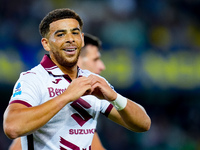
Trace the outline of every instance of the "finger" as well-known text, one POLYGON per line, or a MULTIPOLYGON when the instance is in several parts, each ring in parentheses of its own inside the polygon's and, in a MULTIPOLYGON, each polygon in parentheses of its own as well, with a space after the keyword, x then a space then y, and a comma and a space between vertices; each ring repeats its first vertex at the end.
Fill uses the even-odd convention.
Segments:
POLYGON ((96 84, 101 82, 99 77, 98 77, 94 75, 92 75, 91 77, 90 75, 91 85, 92 86, 96 84))

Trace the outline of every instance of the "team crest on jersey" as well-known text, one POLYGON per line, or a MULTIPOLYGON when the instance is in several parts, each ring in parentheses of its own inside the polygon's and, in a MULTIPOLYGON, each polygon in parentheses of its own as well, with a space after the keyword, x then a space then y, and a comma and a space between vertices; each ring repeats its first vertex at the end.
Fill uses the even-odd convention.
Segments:
POLYGON ((14 91, 13 97, 15 97, 17 95, 21 95, 22 91, 21 83, 19 82, 16 87, 14 91))

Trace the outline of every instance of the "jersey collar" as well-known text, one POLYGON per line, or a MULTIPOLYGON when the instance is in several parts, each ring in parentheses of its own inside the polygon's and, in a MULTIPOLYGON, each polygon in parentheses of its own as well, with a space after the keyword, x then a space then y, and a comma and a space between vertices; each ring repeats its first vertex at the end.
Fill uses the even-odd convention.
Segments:
MULTIPOLYGON (((48 54, 45 54, 43 58, 40 63, 46 71, 56 76, 61 76, 59 75, 66 76, 68 76, 62 72, 58 66, 56 66, 56 65, 50 58, 48 54)), ((78 77, 84 76, 83 75, 83 73, 82 68, 81 70, 78 66, 78 77)))

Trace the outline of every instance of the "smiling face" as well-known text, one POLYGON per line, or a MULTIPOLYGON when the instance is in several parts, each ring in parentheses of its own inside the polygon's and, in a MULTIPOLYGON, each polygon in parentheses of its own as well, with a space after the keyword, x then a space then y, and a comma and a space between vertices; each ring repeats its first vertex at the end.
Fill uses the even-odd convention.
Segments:
POLYGON ((51 23, 49 27, 49 33, 47 37, 48 38, 42 38, 42 44, 45 50, 48 51, 52 60, 58 67, 61 66, 67 68, 75 66, 77 63, 81 48, 84 46, 83 34, 81 31, 79 23, 76 19, 62 19, 51 23))

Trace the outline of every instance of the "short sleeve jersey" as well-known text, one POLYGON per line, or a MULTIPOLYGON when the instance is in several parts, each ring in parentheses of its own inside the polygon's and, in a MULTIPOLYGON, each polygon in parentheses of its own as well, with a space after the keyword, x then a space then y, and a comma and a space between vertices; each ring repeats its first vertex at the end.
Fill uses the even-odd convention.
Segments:
MULTIPOLYGON (((108 101, 104 100, 100 100, 94 96, 90 95, 86 95, 88 96, 83 96, 73 102, 69 103, 64 107, 52 118, 42 127, 34 132, 30 135, 21 137, 23 150, 29 150, 33 149, 38 150, 91 150, 91 144, 96 127, 99 114, 101 113, 107 116, 110 112, 113 107, 108 101)), ((34 107, 46 102, 51 99, 61 94, 66 90, 69 85, 71 81, 68 75, 63 74, 63 73, 51 60, 48 55, 45 55, 39 65, 33 68, 29 71, 21 73, 19 78, 14 87, 13 94, 11 97, 10 104, 15 103, 20 103, 29 107, 34 107)), ((82 70, 78 67, 78 76, 88 76, 93 73, 86 70, 82 70)))

